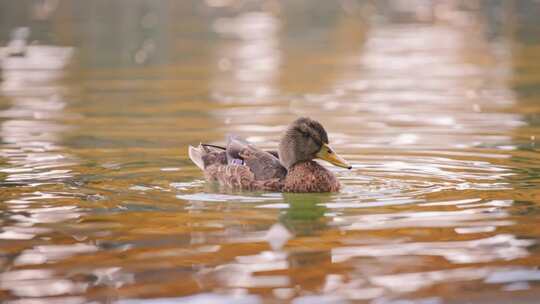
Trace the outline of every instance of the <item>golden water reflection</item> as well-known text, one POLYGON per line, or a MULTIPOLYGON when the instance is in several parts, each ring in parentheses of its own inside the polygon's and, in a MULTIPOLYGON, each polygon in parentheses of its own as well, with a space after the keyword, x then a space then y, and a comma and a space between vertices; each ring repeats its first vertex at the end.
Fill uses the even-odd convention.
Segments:
POLYGON ((539 291, 538 171, 540 163, 535 142, 538 135, 538 42, 533 39, 537 22, 526 13, 539 7, 531 2, 526 6, 476 1, 382 1, 375 3, 353 1, 280 2, 210 1, 147 1, 108 3, 104 1, 44 1, 30 16, 0 1, 1 10, 14 10, 6 22, 10 28, 25 19, 30 30, 26 53, 1 51, 0 138, 0 300, 7 303, 263 303, 270 302, 315 303, 357 302, 457 303, 476 299, 480 302, 535 302, 539 291), (186 146, 202 140, 222 144, 226 135, 234 132, 265 148, 275 149, 280 134, 290 120, 299 115, 310 115, 324 122, 333 145, 354 165, 351 171, 331 167, 344 187, 339 194, 289 194, 228 191, 205 182, 201 172, 187 159, 186 146))

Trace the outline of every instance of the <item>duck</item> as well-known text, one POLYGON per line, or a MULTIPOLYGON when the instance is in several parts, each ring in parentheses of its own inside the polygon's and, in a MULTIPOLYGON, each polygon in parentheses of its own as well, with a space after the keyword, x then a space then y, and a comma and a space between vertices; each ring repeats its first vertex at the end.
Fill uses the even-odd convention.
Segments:
POLYGON ((317 192, 338 192, 340 188, 340 183, 332 172, 314 160, 321 159, 341 168, 352 169, 351 165, 339 155, 335 151, 329 144, 328 135, 321 123, 308 117, 300 117, 292 122, 286 129, 281 137, 277 151, 266 151, 261 149, 237 136, 229 136, 226 146, 201 143, 196 147, 190 145, 188 149, 189 156, 193 163, 203 171, 207 181, 214 182, 225 188, 242 190, 304 193, 317 192))

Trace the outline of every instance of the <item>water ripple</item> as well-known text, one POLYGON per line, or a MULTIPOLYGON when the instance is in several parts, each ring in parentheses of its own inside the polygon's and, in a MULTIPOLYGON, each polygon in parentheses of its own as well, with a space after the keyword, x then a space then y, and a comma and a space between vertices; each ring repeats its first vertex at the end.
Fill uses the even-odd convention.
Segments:
POLYGON ((340 263, 345 261, 354 257, 373 257, 402 256, 415 255, 440 256, 451 262, 456 264, 488 262, 496 260, 511 260, 528 256, 528 247, 536 243, 531 240, 521 240, 512 235, 500 234, 495 236, 482 239, 478 239, 467 241, 433 242, 397 243, 378 245, 347 247, 337 247, 332 250, 332 261, 335 263, 340 263))

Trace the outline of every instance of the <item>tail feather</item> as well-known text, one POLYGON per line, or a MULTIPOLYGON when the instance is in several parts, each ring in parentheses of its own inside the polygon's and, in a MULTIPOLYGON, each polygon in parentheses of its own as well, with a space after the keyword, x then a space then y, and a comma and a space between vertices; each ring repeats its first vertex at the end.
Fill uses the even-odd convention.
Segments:
POLYGON ((190 145, 189 148, 188 153, 190 158, 193 162, 198 167, 202 170, 206 169, 205 168, 204 162, 202 157, 205 152, 204 151, 202 145, 197 146, 199 147, 194 147, 190 145))

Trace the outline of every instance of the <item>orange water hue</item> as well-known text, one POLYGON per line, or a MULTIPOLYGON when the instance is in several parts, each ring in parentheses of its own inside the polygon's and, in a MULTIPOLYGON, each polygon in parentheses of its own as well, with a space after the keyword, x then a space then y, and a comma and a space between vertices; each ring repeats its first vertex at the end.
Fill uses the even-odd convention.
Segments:
POLYGON ((540 295, 540 156, 537 143, 540 137, 540 26, 534 15, 540 8, 533 0, 515 4, 484 1, 379 1, 372 3, 349 1, 311 1, 246 3, 210 1, 47 1, 28 7, 16 2, 0 3, 0 10, 10 12, 1 26, 6 46, 11 29, 26 21, 35 40, 24 57, 2 55, 0 90, 0 302, 7 303, 321 303, 411 303, 516 302, 535 303, 540 295), (187 157, 187 146, 201 141, 220 143, 232 132, 262 147, 275 149, 284 127, 297 116, 310 116, 321 121, 328 131, 332 146, 353 165, 352 171, 331 167, 344 188, 336 194, 298 194, 231 192, 206 183, 199 169, 187 157))

